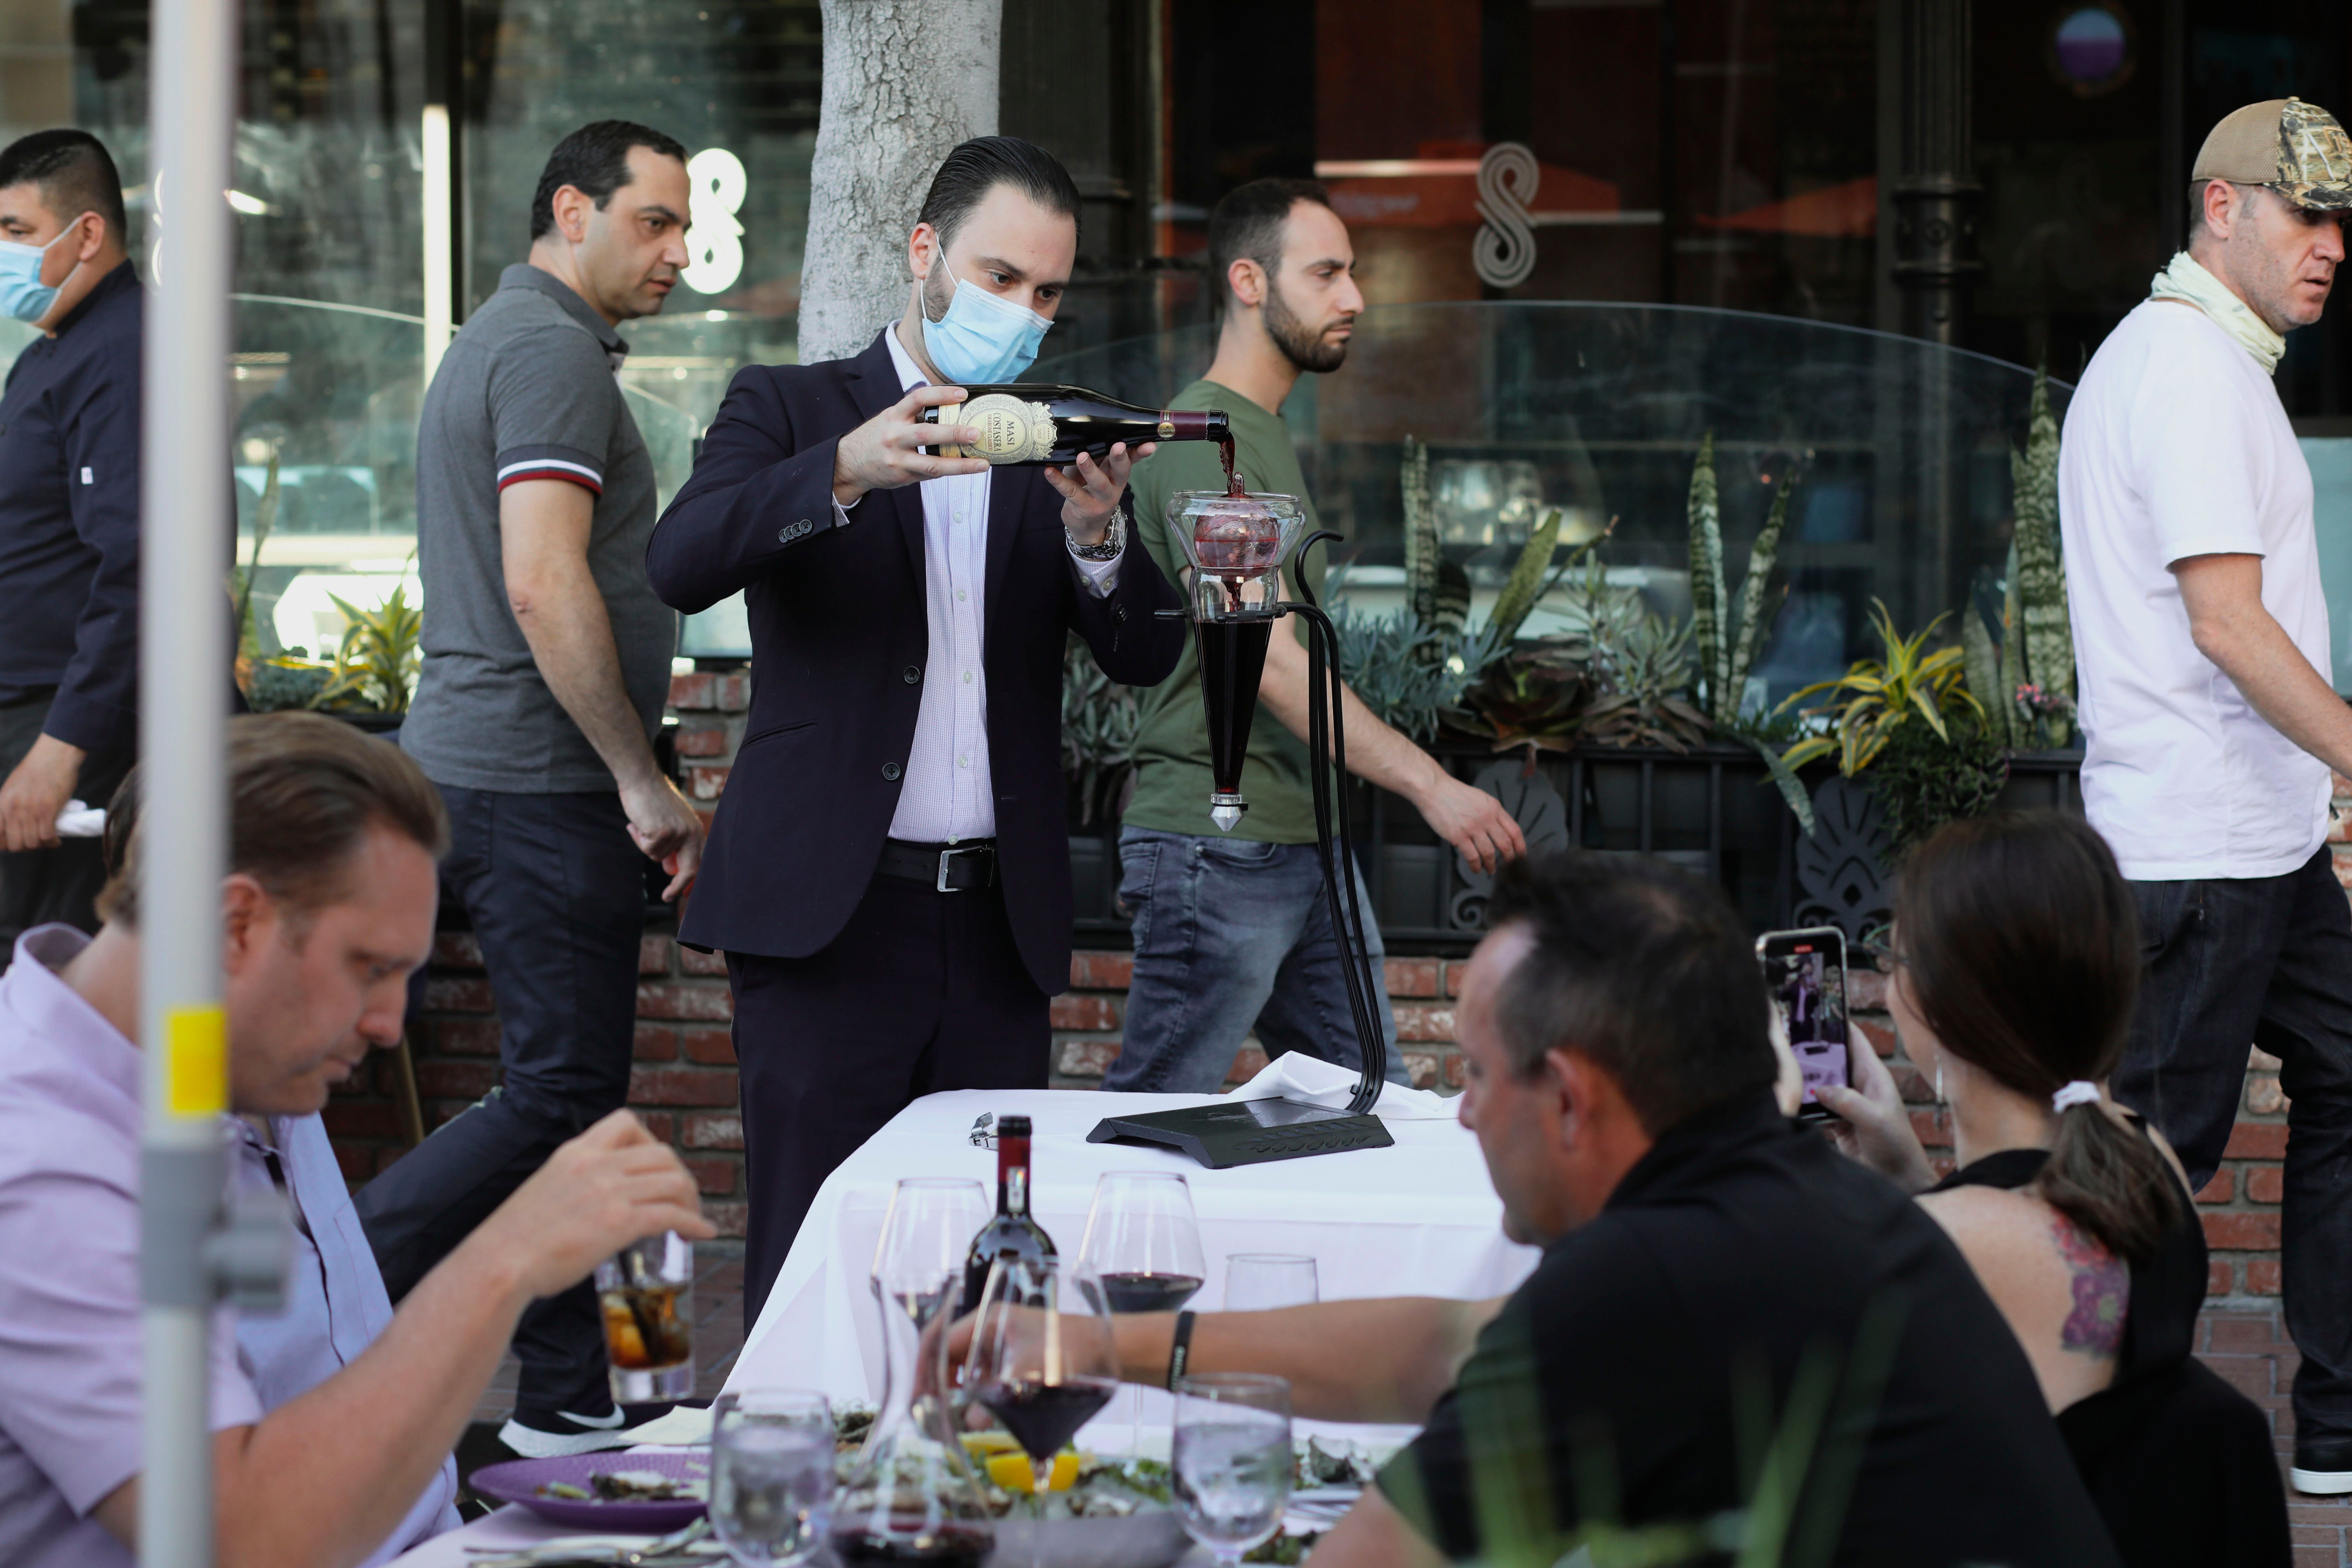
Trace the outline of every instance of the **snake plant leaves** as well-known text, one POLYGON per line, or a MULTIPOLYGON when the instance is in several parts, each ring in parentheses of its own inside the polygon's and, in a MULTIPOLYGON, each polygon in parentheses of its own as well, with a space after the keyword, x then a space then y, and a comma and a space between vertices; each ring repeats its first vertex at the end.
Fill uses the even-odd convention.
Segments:
POLYGON ((2012 741, 2022 741, 2025 731, 2015 703, 2020 689, 2034 679, 2027 666, 2027 644, 2022 633, 2023 618, 2021 587, 2021 558, 2014 537, 2005 564, 2006 585, 2002 616, 2003 634, 2000 648, 2000 684, 1990 695, 1993 701, 2007 711, 2012 741))
MULTIPOLYGON (((2048 397, 2046 371, 2037 372, 2030 404, 2028 441, 2022 452, 2011 452, 2014 496, 2016 566, 2013 577, 2019 615, 2011 624, 2022 629, 2023 673, 2017 684, 2033 683, 2051 695, 2071 699, 2074 691, 2074 668, 2059 528, 2057 480, 2061 433, 2048 397)), ((2067 740, 2065 719, 2053 718, 2057 744, 2067 740)), ((2016 685, 2003 692, 2004 706, 2014 707, 2016 685)))
POLYGON ((1736 724, 1748 675, 1760 656, 1780 606, 1774 603, 1771 615, 1766 612, 1766 602, 1796 479, 1793 473, 1780 485, 1766 520, 1751 547, 1740 596, 1737 637, 1722 691, 1715 696, 1715 718, 1719 724, 1736 724))
POLYGON ((1725 584, 1714 437, 1712 429, 1706 432, 1693 469, 1688 500, 1689 556, 1693 605, 1693 629, 1699 679, 1706 686, 1707 704, 1719 714, 1729 671, 1724 617, 1729 609, 1725 584))
POLYGON ((1986 711, 1986 722, 1992 742, 2004 748, 2013 743, 2011 737, 2013 703, 2000 700, 2000 655, 1990 626, 1975 603, 1962 610, 1962 646, 1966 684, 1971 691, 1979 694, 1986 711))
POLYGON ((1407 609, 1425 626, 1437 624, 1441 550, 1429 486, 1427 446, 1409 435, 1405 437, 1400 479, 1403 505, 1407 609))
POLYGON ((1489 615, 1487 625, 1490 633, 1507 643, 1516 635, 1541 596, 1559 538, 1563 513, 1557 508, 1549 510, 1532 530, 1530 536, 1489 615))

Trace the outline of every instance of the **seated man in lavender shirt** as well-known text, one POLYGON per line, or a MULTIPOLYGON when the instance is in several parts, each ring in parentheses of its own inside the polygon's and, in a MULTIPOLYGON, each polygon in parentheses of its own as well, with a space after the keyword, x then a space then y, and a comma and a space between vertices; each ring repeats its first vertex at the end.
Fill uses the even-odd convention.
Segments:
MULTIPOLYGON (((233 1187, 273 1184, 290 1200, 299 1236, 287 1310, 270 1318, 221 1312, 210 1366, 217 1561, 252 1568, 343 1568, 382 1562, 455 1521, 452 1450, 529 1301, 571 1287, 625 1242, 667 1228, 707 1238, 692 1178, 625 1110, 566 1143, 411 1292, 394 1313, 317 1112, 370 1049, 398 1038, 407 977, 428 952, 446 822, 436 789, 399 750, 316 714, 275 714, 233 720, 228 748, 231 868, 221 889, 233 1187)), ((14 1568, 128 1568, 136 1551, 141 1429, 137 832, 133 825, 100 906, 107 922, 95 940, 59 924, 26 931, 0 985, 0 1563, 14 1568)), ((118 829, 135 813, 136 772, 115 805, 118 829)))

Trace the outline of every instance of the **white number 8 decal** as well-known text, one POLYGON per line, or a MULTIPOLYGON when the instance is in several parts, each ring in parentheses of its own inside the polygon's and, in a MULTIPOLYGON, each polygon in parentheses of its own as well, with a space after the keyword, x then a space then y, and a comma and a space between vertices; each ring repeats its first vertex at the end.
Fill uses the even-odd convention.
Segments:
POLYGON ((718 294, 733 286, 740 277, 743 267, 742 226, 735 217, 747 195, 748 178, 741 162, 724 148, 708 148, 695 154, 686 164, 691 189, 688 247, 691 261, 680 273, 682 280, 701 294, 718 294))

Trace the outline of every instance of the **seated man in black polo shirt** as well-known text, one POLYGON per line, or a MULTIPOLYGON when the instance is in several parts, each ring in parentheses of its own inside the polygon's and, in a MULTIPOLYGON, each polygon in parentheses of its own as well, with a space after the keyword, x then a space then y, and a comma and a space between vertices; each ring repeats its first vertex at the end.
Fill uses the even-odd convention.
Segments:
MULTIPOLYGON (((1705 1526, 1758 1501, 1757 1474, 1788 1508, 1753 1507, 1745 1527, 1786 1534, 1791 1561, 1932 1568, 1961 1564, 2105 1568, 2116 1561, 2015 1339, 1944 1233, 1914 1203, 1776 1109, 1765 994, 1748 932, 1717 891, 1654 861, 1573 854, 1506 869, 1456 1016, 1468 1076, 1460 1118, 1477 1133, 1513 1238, 1546 1247, 1533 1277, 1504 1301, 1363 1300, 1198 1319, 1189 1337, 1187 1372, 1267 1371, 1288 1376, 1299 1415, 1426 1425, 1315 1552, 1316 1568, 1485 1559, 1549 1563, 1591 1526, 1705 1526)), ((1119 1321, 1126 1375, 1151 1383, 1164 1377, 1179 1324, 1160 1315, 1119 1321)))

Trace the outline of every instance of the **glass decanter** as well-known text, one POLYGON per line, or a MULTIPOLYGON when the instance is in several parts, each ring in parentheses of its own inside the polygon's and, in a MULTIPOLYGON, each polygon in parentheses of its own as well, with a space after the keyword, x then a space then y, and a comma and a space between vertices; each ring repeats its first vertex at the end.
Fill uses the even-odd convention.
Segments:
POLYGON ((993 1546, 993 1532, 964 1448, 955 1435, 948 1405, 943 1332, 961 1282, 965 1249, 990 1211, 978 1184, 968 1180, 908 1179, 897 1184, 870 1279, 886 1348, 882 1409, 835 1500, 832 1548, 842 1563, 926 1564, 940 1568, 976 1568, 993 1546))

